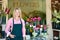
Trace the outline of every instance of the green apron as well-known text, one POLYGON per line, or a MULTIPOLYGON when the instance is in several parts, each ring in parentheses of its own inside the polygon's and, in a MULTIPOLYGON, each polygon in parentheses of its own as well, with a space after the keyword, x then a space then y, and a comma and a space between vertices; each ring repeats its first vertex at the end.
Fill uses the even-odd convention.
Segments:
POLYGON ((10 38, 10 40, 23 40, 22 32, 22 21, 20 19, 21 23, 21 24, 14 24, 14 19, 13 22, 13 29, 11 33, 12 34, 16 36, 14 38, 10 38))

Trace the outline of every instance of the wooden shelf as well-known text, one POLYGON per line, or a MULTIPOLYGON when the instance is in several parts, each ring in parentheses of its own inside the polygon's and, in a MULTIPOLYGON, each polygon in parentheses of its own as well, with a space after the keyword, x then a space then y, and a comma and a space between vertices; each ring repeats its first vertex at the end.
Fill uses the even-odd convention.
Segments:
POLYGON ((53 39, 55 40, 59 40, 59 30, 55 30, 54 28, 53 35, 53 39))
POLYGON ((59 29, 53 29, 53 31, 60 31, 59 29))

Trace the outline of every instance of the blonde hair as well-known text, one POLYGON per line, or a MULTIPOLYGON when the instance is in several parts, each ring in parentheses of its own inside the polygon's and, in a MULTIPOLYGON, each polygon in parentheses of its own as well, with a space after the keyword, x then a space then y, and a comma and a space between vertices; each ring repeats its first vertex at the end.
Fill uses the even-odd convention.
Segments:
POLYGON ((15 19, 15 15, 14 14, 16 11, 17 9, 19 11, 20 15, 19 17, 22 18, 22 13, 20 8, 15 8, 13 12, 13 16, 15 19))

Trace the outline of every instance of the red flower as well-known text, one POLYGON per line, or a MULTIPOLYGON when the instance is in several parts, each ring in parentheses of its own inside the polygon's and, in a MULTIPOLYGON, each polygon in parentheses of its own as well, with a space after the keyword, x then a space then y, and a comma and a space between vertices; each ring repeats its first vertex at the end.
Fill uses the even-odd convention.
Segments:
POLYGON ((5 10, 6 13, 7 9, 7 7, 5 10))
POLYGON ((36 25, 36 28, 41 28, 41 26, 40 25, 36 25))
POLYGON ((9 14, 10 10, 11 9, 6 8, 5 10, 6 14, 9 14))
POLYGON ((32 22, 31 18, 27 18, 27 22, 32 22))

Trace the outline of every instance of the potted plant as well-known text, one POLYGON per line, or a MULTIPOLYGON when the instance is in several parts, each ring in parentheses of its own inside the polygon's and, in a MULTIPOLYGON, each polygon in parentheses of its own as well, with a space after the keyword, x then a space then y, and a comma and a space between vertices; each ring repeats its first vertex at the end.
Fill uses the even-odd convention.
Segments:
POLYGON ((60 26, 59 28, 60 24, 60 12, 56 12, 58 11, 55 9, 52 15, 52 25, 54 29, 60 29, 60 26))

